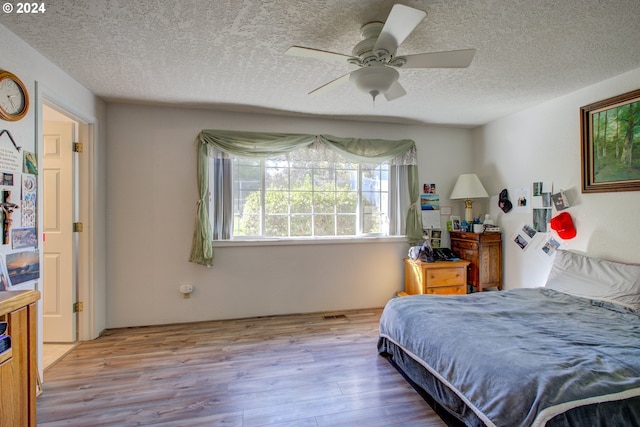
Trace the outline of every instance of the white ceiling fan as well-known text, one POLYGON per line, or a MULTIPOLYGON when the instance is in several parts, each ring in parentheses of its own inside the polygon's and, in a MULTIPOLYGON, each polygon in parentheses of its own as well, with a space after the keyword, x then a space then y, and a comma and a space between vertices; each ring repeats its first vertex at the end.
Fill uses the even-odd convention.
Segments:
POLYGON ((359 89, 371 95, 375 99, 381 92, 389 102, 407 94, 398 81, 399 74, 396 68, 465 68, 469 66, 475 54, 475 49, 470 49, 395 56, 399 46, 426 16, 426 12, 396 3, 392 9, 385 23, 377 22, 368 23, 361 27, 361 40, 354 48, 351 56, 322 50, 298 46, 292 46, 284 53, 288 55, 351 63, 361 68, 348 73, 313 90, 309 94, 319 94, 328 92, 349 80, 359 89))

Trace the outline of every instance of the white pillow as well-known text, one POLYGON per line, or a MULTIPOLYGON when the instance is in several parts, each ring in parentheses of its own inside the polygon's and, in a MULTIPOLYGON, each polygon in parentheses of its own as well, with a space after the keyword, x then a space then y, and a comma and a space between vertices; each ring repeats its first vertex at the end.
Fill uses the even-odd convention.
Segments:
POLYGON ((612 302, 636 310, 640 310, 640 266, 608 261, 562 250, 556 251, 554 261, 545 286, 555 290, 587 298, 612 302))

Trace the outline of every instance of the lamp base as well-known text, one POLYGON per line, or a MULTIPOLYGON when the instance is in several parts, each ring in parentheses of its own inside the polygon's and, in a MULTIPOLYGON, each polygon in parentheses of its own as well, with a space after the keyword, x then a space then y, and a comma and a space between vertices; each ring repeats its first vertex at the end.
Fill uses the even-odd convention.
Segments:
POLYGON ((465 219, 468 224, 470 224, 473 220, 472 200, 468 199, 464 200, 465 206, 465 219))

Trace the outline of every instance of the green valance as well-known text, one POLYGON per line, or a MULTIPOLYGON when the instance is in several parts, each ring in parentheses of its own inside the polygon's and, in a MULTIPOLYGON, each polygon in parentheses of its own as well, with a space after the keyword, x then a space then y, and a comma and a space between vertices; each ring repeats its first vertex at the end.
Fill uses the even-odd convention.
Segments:
MULTIPOLYGON (((290 152, 318 142, 324 143, 327 147, 350 160, 358 162, 379 163, 393 160, 406 153, 415 153, 415 144, 413 140, 395 140, 344 138, 328 135, 289 134, 279 133, 261 133, 238 131, 202 130, 198 137, 200 142, 209 146, 217 152, 242 157, 271 157, 290 152)), ((415 164, 415 154, 408 161, 404 161, 405 164, 415 164)), ((209 154, 215 156, 220 154, 209 154)))

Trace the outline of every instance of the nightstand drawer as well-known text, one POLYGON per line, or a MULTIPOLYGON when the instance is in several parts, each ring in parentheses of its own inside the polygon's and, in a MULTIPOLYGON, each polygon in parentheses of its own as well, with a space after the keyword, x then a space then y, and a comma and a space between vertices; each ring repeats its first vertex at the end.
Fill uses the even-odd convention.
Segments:
POLYGON ((467 285, 464 281, 466 276, 465 272, 465 268, 461 268, 442 268, 425 270, 425 284, 427 288, 457 285, 467 285))
POLYGON ((457 286, 453 286, 433 287, 427 288, 425 294, 440 294, 444 295, 461 294, 466 294, 466 285, 459 285, 457 286))
POLYGON ((452 248, 453 250, 457 249, 476 250, 478 249, 478 244, 477 242, 469 241, 453 241, 452 244, 452 248))

